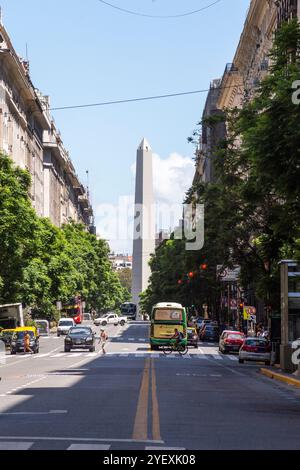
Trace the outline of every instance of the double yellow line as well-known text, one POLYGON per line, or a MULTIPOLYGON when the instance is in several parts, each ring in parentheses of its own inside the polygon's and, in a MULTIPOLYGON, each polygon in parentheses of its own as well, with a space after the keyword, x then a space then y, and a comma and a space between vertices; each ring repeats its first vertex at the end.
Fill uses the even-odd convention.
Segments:
POLYGON ((145 362, 137 407, 132 438, 134 440, 155 440, 161 440, 160 429, 159 409, 158 405, 156 381, 155 367, 153 359, 147 358, 145 362), (152 436, 148 437, 148 427, 149 411, 151 411, 152 425, 152 436), (150 402, 151 404, 151 410, 150 409, 150 402), (151 403, 150 399, 151 396, 151 403))

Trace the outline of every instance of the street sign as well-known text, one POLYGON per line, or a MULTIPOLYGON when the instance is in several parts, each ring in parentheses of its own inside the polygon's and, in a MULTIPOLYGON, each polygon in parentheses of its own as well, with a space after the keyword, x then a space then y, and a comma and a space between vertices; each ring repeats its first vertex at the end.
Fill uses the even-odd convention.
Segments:
POLYGON ((244 320, 247 320, 256 322, 256 308, 252 306, 244 306, 243 312, 243 316, 244 320), (252 318, 253 316, 253 320, 252 318))
POLYGON ((236 266, 232 269, 224 267, 221 265, 217 265, 217 276, 220 280, 222 282, 235 282, 238 280, 240 273, 241 269, 240 266, 236 266))

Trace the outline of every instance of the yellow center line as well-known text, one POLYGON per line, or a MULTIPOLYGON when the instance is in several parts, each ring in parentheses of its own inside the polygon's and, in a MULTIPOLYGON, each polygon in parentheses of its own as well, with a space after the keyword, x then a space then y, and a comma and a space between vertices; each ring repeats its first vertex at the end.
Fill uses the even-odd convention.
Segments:
POLYGON ((154 361, 155 360, 151 359, 152 371, 152 436, 153 440, 161 440, 160 429, 160 422, 159 411, 157 395, 156 378, 155 370, 154 361))
POLYGON ((150 357, 145 360, 145 366, 143 372, 143 376, 139 396, 136 414, 135 419, 133 432, 132 439, 139 440, 147 440, 148 430, 148 411, 149 389, 150 363, 150 357))

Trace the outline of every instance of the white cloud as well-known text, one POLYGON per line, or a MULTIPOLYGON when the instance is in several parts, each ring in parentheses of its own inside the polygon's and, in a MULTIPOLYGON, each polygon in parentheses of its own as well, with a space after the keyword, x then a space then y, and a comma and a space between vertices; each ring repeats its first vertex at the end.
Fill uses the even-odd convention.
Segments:
MULTIPOLYGON (((154 193, 156 201, 155 202, 159 204, 163 203, 170 204, 180 204, 183 202, 185 194, 192 184, 195 168, 193 160, 191 158, 183 156, 177 153, 171 153, 168 158, 163 159, 157 154, 153 154, 153 177, 154 193)), ((136 164, 132 164, 131 169, 132 172, 135 176, 136 164)))
POLYGON ((165 203, 172 204, 176 203, 180 204, 182 203, 186 192, 191 186, 195 170, 194 163, 190 158, 181 155, 177 153, 173 153, 166 159, 162 159, 159 155, 155 154, 153 156, 153 169, 154 191, 155 197, 158 203, 165 203))

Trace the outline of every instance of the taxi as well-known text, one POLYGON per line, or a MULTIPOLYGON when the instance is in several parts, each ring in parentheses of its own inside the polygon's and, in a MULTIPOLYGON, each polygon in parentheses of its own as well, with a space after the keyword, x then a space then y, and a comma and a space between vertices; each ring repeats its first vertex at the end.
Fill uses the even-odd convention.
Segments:
POLYGON ((13 335, 15 331, 15 329, 3 329, 0 333, 0 340, 2 340, 5 345, 6 350, 7 349, 10 349, 11 340, 13 335))
POLYGON ((36 327, 31 327, 20 327, 16 328, 13 334, 11 344, 11 354, 13 355, 19 352, 26 353, 25 349, 24 340, 25 332, 28 332, 30 337, 29 346, 32 353, 37 354, 39 351, 39 337, 38 332, 36 327))

